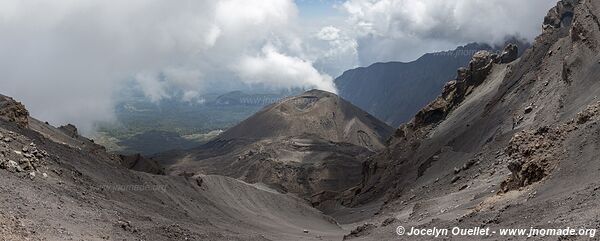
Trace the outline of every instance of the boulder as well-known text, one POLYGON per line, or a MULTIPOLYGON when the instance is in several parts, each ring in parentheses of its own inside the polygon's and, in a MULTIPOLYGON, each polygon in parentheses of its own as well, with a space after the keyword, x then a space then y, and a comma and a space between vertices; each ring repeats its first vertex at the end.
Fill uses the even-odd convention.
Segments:
POLYGON ((70 137, 75 138, 76 138, 79 136, 77 127, 75 125, 71 124, 67 124, 67 125, 62 126, 57 129, 61 130, 64 133, 70 137))
POLYGON ((560 28, 561 26, 570 25, 572 19, 574 15, 574 9, 575 3, 579 0, 562 0, 558 2, 557 1, 557 5, 549 11, 547 15, 544 19, 543 26, 544 29, 556 28, 560 28))
POLYGON ((504 49, 499 59, 501 64, 509 63, 514 61, 518 58, 519 54, 519 50, 517 45, 513 44, 508 44, 504 49))
POLYGON ((15 123, 22 128, 26 128, 29 122, 28 117, 29 119, 29 113, 23 104, 20 103, 11 98, 6 96, 0 95, 0 120, 15 123))
POLYGON ((471 77, 467 79, 467 84, 470 86, 477 86, 482 83, 489 74, 493 66, 493 63, 497 60, 497 55, 492 53, 488 51, 483 50, 475 53, 471 60, 469 64, 471 77))

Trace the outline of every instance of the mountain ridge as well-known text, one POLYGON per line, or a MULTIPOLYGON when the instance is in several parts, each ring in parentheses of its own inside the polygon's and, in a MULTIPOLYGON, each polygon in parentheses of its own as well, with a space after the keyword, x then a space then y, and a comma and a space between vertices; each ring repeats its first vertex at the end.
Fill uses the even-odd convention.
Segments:
MULTIPOLYGON (((386 149, 372 156, 366 161, 361 184, 351 189, 356 195, 349 198, 340 196, 340 202, 356 209, 371 207, 374 202, 382 205, 371 208, 379 214, 369 219, 368 225, 360 226, 347 238, 359 240, 384 240, 396 238, 394 222, 405 227, 489 227, 492 231, 508 227, 543 227, 554 228, 578 226, 592 229, 597 227, 599 201, 595 197, 600 187, 597 177, 600 165, 596 158, 600 144, 596 137, 599 132, 600 111, 597 97, 600 93, 600 84, 596 81, 600 73, 600 58, 597 51, 600 47, 600 25, 593 16, 600 16, 600 2, 563 0, 550 10, 544 21, 543 31, 522 57, 511 63, 495 63, 492 53, 480 52, 472 58, 488 59, 482 63, 493 63, 488 67, 474 69, 474 64, 467 71, 484 70, 473 86, 462 74, 453 82, 449 82, 443 93, 397 131, 386 149)), ((587 233, 574 239, 595 238, 594 234, 587 233)), ((479 240, 483 237, 465 236, 460 240, 479 240)), ((429 237, 420 236, 413 239, 428 241, 429 237)), ((506 238, 492 235, 484 238, 501 239, 506 238)), ((549 237, 532 237, 543 241, 549 237)))
MULTIPOLYGON (((395 127, 407 121, 420 109, 439 94, 446 82, 456 76, 456 69, 466 66, 474 53, 480 50, 485 50, 501 52, 503 47, 493 46, 486 44, 471 43, 452 50, 425 54, 412 62, 398 62, 374 63, 367 67, 360 67, 346 71, 334 80, 339 90, 340 96, 383 121, 395 127)), ((515 43, 518 47, 520 56, 529 45, 525 41, 512 37, 507 39, 506 43, 515 43)))

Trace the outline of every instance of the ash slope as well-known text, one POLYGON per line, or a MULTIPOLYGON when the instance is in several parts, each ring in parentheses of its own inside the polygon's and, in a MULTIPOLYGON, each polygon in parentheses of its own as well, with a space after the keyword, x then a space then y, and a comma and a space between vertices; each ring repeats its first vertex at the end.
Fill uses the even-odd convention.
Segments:
MULTIPOLYGON (((600 162, 597 157, 600 152, 600 125, 600 104, 598 97, 600 93, 600 55, 600 2, 593 0, 578 1, 562 0, 550 11, 544 21, 543 32, 520 60, 507 64, 493 63, 487 67, 472 69, 446 86, 442 95, 416 115, 410 123, 403 125, 393 138, 389 148, 370 159, 364 173, 365 179, 357 188, 358 195, 345 201, 359 206, 377 201, 384 202, 379 215, 367 221, 373 224, 360 228, 349 237, 358 240, 384 240, 400 238, 393 233, 396 226, 431 228, 471 227, 510 228, 568 228, 600 228, 600 179, 600 162), (469 83, 475 74, 485 77, 481 83, 469 83)), ((462 237, 447 237, 453 240, 489 240, 520 239, 524 237, 462 237)), ((590 237, 548 237, 536 236, 531 240, 564 239, 586 239, 590 237)), ((430 237, 399 237, 412 240, 426 240, 430 237)), ((482 53, 474 57, 485 59, 490 56, 482 53)))
POLYGON ((199 148, 182 152, 171 152, 156 156, 167 168, 167 172, 172 175, 194 175, 198 173, 223 175, 241 179, 251 183, 262 183, 283 192, 292 192, 311 200, 314 205, 319 205, 323 200, 359 183, 361 179, 362 162, 374 151, 382 149, 386 140, 392 132, 392 128, 342 99, 332 93, 316 90, 312 90, 298 96, 288 98, 269 106, 241 123, 223 133, 214 140, 199 148))
POLYGON ((0 183, 0 224, 0 238, 7 240, 299 240, 341 239, 341 229, 330 219, 311 207, 303 200, 264 189, 230 178, 218 176, 198 176, 193 178, 155 175, 130 170, 122 166, 122 161, 118 156, 106 153, 104 148, 72 132, 70 128, 55 128, 25 115, 23 106, 3 96, 0 100, 0 183))
POLYGON ((315 135, 325 140, 348 143, 374 150, 383 148, 385 142, 394 129, 334 94, 319 90, 311 90, 300 95, 288 98, 269 106, 218 136, 216 141, 238 140, 242 139, 251 141, 288 136, 315 135))

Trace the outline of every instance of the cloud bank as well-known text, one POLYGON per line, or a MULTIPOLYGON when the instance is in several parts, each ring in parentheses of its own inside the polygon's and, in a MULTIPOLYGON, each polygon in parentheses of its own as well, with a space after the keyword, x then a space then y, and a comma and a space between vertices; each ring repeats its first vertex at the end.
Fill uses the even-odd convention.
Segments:
POLYGON ((540 33, 543 18, 551 7, 556 4, 556 0, 455 0, 451 1, 445 0, 348 0, 338 7, 348 14, 347 23, 351 26, 350 31, 359 43, 359 52, 361 64, 377 61, 396 60, 413 60, 425 52, 455 48, 459 44, 474 42, 499 43, 505 40, 506 36, 518 36, 531 40, 540 33))
POLYGON ((95 121, 111 120, 115 90, 128 81, 134 80, 149 99, 155 102, 165 98, 180 98, 185 101, 194 101, 202 92, 215 87, 224 88, 241 84, 276 85, 283 88, 296 87, 315 87, 335 91, 331 77, 315 70, 311 59, 306 58, 301 36, 297 35, 298 9, 292 0, 270 0, 254 1, 232 0, 207 1, 185 0, 181 1, 153 0, 110 1, 90 0, 5 0, 0 3, 0 83, 2 92, 22 100, 36 117, 58 124, 72 122, 89 131, 95 121))
POLYGON ((531 39, 539 33, 543 17, 556 0, 455 0, 352 0, 331 2, 342 14, 336 17, 311 15, 309 20, 301 19, 296 1, 288 0, 266 0, 256 1, 234 0, 184 0, 178 1, 154 0, 107 1, 103 0, 2 0, 0 6, 0 91, 23 101, 35 117, 57 124, 74 123, 84 130, 92 130, 95 122, 113 119, 113 107, 124 84, 134 82, 150 101, 176 98, 183 101, 202 102, 201 95, 208 91, 225 91, 256 86, 263 88, 313 87, 335 92, 333 78, 348 69, 381 61, 412 60, 427 52, 450 49, 469 42, 499 42, 507 35, 517 35, 531 39))

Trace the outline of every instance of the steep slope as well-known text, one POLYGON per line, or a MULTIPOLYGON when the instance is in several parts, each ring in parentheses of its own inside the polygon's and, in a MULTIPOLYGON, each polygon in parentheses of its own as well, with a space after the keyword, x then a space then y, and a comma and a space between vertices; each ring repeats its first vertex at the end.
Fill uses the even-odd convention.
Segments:
POLYGON ((318 90, 311 90, 300 95, 287 98, 269 106, 218 136, 216 141, 222 141, 238 139, 253 140, 261 140, 278 137, 312 134, 329 141, 349 143, 375 150, 383 148, 385 140, 389 137, 393 129, 377 119, 334 94, 318 90))
MULTIPOLYGON (((278 193, 233 179, 220 176, 205 176, 185 177, 163 176, 134 171, 121 166, 121 159, 117 156, 107 153, 103 149, 73 132, 73 127, 55 128, 32 118, 10 118, 25 108, 13 108, 3 112, 0 121, 0 201, 0 239, 7 240, 323 240, 340 239, 342 231, 333 221, 308 205, 305 201, 295 197, 278 193), (20 121, 28 119, 29 123, 20 121)), ((1 101, 17 106, 16 102, 2 97, 1 101)))
MULTIPOLYGON (((600 150, 598 136, 600 118, 598 96, 600 92, 600 57, 597 52, 600 47, 600 1, 562 0, 552 9, 544 21, 544 29, 531 48, 519 60, 506 64, 496 63, 493 55, 482 52, 475 55, 472 61, 486 65, 472 65, 468 71, 446 86, 443 94, 419 112, 411 122, 401 127, 390 142, 389 148, 372 157, 365 165, 364 180, 354 190, 358 195, 344 201, 349 205, 361 205, 380 201, 383 205, 378 215, 368 221, 377 225, 362 229, 348 237, 366 240, 399 238, 395 233, 396 226, 429 228, 474 227, 489 227, 496 231, 501 228, 599 228, 600 202, 597 198, 600 188, 598 177, 600 163, 596 157, 600 150)), ((460 236, 461 240, 524 238, 515 236, 460 236)), ((432 237, 420 236, 409 239, 427 240, 432 237)), ((557 235, 552 239, 577 238, 557 235)), ((534 240, 546 240, 551 237, 538 236, 534 240)), ((580 238, 589 239, 592 233, 588 232, 580 238)))
POLYGON ((214 140, 203 146, 188 151, 164 153, 155 157, 167 167, 167 172, 172 175, 218 174, 241 179, 253 183, 263 183, 280 191, 296 193, 318 205, 324 199, 359 183, 362 163, 372 151, 381 149, 393 129, 380 121, 333 94, 317 90, 312 90, 298 96, 288 98, 267 107, 238 125, 224 132, 214 140))
MULTIPOLYGON (((378 118, 395 127, 409 120, 415 113, 438 95, 445 83, 456 75, 456 69, 467 65, 472 55, 479 50, 500 51, 503 46, 499 48, 483 44, 472 43, 450 51, 431 53, 426 54, 414 61, 405 63, 401 62, 377 63, 367 67, 363 67, 346 71, 335 80, 341 97, 347 100, 378 118)), ((522 51, 530 45, 513 37, 506 43, 515 43, 522 51)))

